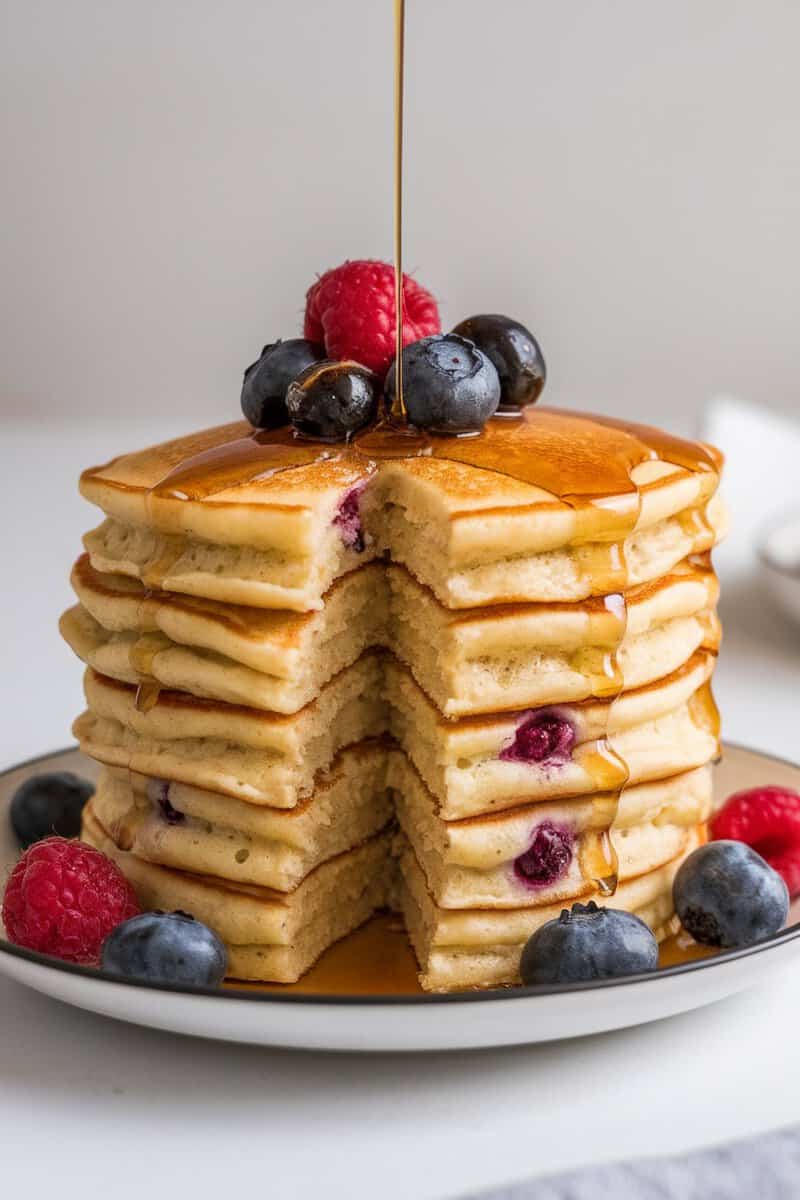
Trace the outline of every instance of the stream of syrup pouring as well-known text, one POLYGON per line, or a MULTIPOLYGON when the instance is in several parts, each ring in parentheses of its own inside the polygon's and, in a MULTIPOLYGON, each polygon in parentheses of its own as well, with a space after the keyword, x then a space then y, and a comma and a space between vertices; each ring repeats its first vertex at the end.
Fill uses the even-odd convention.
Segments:
POLYGON ((406 425, 406 410, 403 395, 403 363, 402 359, 403 341, 403 166, 404 114, 405 11, 405 0, 394 0, 395 27, 394 34, 394 267, 395 301, 395 395, 393 401, 391 417, 395 424, 406 425))
MULTIPOLYGON (((584 570, 600 593, 585 601, 586 607, 602 604, 615 619, 616 636, 591 674, 593 696, 608 699, 606 736, 599 739, 591 763, 596 791, 593 829, 582 838, 581 857, 585 877, 594 880, 604 895, 612 895, 617 885, 617 858, 609 836, 628 774, 627 766, 609 743, 608 729, 612 708, 624 685, 618 655, 626 630, 627 614, 624 590, 628 584, 624 542, 635 528, 641 509, 641 495, 630 473, 647 460, 660 459, 690 471, 716 473, 720 464, 709 449, 652 429, 593 416, 589 427, 583 417, 532 406, 515 417, 494 417, 480 434, 468 437, 430 436, 409 426, 403 392, 402 359, 403 337, 402 270, 403 242, 403 118, 405 38, 405 0, 394 0, 394 248, 396 387, 391 412, 348 444, 328 444, 300 438, 291 428, 242 432, 179 463, 148 492, 146 502, 150 515, 156 517, 160 502, 194 502, 211 498, 231 488, 252 484, 282 471, 330 460, 352 469, 356 479, 372 473, 380 460, 421 455, 493 472, 550 492, 574 510, 576 523, 575 545, 584 570)), ((156 703, 160 689, 151 674, 153 644, 145 640, 132 657, 143 679, 136 697, 137 708, 147 710, 156 703)), ((707 527, 704 499, 682 519, 690 532, 707 527)), ((169 557, 151 567, 143 581, 148 589, 159 587, 169 564, 169 557)))

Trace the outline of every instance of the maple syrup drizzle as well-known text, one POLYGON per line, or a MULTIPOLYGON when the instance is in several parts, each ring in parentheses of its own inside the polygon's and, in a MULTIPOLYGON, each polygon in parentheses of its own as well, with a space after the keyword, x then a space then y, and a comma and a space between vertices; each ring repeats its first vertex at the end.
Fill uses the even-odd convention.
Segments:
MULTIPOLYGON (((153 662, 156 655, 163 647, 162 639, 155 635, 140 632, 130 648, 129 657, 132 667, 140 678, 135 697, 135 708, 141 712, 151 711, 159 699, 161 688, 153 674, 153 662)), ((140 615, 145 601, 144 599, 140 605, 140 615)), ((141 624, 141 614, 138 622, 141 624)))
POLYGON ((359 463, 347 443, 335 444, 309 440, 296 433, 290 426, 274 430, 253 430, 229 441, 214 445, 182 461, 152 487, 148 494, 148 500, 202 501, 232 488, 242 487, 269 478, 277 473, 326 461, 335 462, 346 460, 359 463))
POLYGON ((152 682, 149 681, 140 683, 137 687, 135 698, 135 706, 138 712, 148 712, 152 710, 158 702, 161 692, 161 686, 155 681, 152 682))
POLYGON ((403 392, 403 268, 402 264, 403 232, 403 156, 405 25, 405 0, 394 0, 394 14, 395 18, 394 45, 395 60, 394 69, 394 275, 395 297, 395 393, 390 417, 397 426, 407 424, 403 392))
POLYGON ((404 400, 403 381, 404 308, 403 301, 403 178, 404 110, 405 22, 405 0, 394 0, 394 281, 395 313, 395 388, 390 411, 379 419, 374 426, 357 436, 354 442, 355 450, 369 460, 402 458, 431 455, 432 443, 427 435, 409 424, 404 400))
MULTIPOLYGON (((266 480, 278 473, 326 461, 347 467, 355 478, 372 473, 383 458, 424 456, 488 471, 546 491, 575 510, 578 527, 574 541, 580 543, 592 536, 608 547, 600 552, 608 562, 608 573, 624 582, 618 544, 634 529, 640 510, 639 490, 630 476, 637 465, 659 459, 695 473, 716 469, 703 446, 678 440, 656 430, 647 430, 647 443, 620 424, 532 405, 515 420, 493 418, 478 435, 467 437, 415 434, 407 438, 400 429, 386 424, 373 426, 349 443, 323 443, 300 437, 289 426, 274 430, 252 430, 242 422, 220 431, 224 439, 181 461, 146 491, 147 500, 196 501, 211 499, 222 492, 266 480)), ((142 488, 117 482, 111 484, 118 490, 140 492, 142 488)), ((104 475, 102 466, 84 473, 87 478, 104 475)), ((610 594, 616 588, 597 589, 610 594)))
POLYGON ((719 710, 714 698, 712 685, 709 679, 694 694, 689 701, 689 712, 696 726, 710 734, 716 742, 719 751, 721 728, 721 720, 719 710))

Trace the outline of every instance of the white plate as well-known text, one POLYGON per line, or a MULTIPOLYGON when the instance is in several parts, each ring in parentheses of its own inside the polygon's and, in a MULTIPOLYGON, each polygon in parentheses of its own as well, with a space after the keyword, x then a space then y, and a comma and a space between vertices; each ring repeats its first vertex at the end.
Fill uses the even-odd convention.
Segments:
MULTIPOLYGON (((653 974, 591 984, 543 988, 521 988, 440 996, 327 996, 187 988, 121 982, 98 971, 77 967, 21 949, 0 938, 0 971, 14 980, 67 1003, 121 1020, 179 1033, 252 1044, 343 1051, 410 1051, 479 1048, 539 1042, 598 1033, 653 1021, 712 1003, 767 980, 772 971, 800 960, 800 924, 796 924, 757 946, 659 970, 653 974)), ((755 784, 777 783, 800 789, 800 767, 730 745, 715 778, 719 796, 755 784)), ((27 762, 0 775, 0 878, 4 878, 19 853, 6 813, 12 793, 26 776, 43 771, 69 769, 91 777, 95 767, 74 749, 27 762)))

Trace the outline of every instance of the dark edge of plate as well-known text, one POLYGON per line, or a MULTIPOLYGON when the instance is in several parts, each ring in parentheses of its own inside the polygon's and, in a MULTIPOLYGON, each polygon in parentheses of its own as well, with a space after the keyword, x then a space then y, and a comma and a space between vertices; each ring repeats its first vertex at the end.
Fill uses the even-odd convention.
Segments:
MULTIPOLYGON (((309 1004, 335 1006, 389 1006, 475 1003, 562 995, 651 983, 738 961, 800 938, 800 921, 755 945, 721 952, 713 956, 651 971, 604 980, 549 986, 519 986, 449 993, 434 993, 423 995, 386 995, 366 996, 346 994, 287 994, 238 990, 235 984, 225 988, 153 982, 117 976, 96 968, 81 966, 17 946, 0 936, 0 952, 57 971, 116 985, 192 996, 258 1003, 289 1004, 309 1004)), ((0 771, 0 780, 13 773, 78 750, 78 746, 68 746, 29 759, 0 771)), ((724 744, 733 749, 766 756, 781 764, 800 770, 800 764, 731 742, 724 744)))

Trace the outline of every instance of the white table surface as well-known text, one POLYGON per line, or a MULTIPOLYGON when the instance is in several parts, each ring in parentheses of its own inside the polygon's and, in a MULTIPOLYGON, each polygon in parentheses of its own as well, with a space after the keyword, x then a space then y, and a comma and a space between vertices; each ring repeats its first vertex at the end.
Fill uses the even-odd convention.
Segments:
MULTIPOLYGON (((623 1156, 678 1151, 800 1120, 800 970, 730 1002, 660 1024, 576 1042, 478 1053, 367 1057, 275 1052, 177 1038, 86 1015, 0 979, 0 1182, 23 1184, 34 1198, 57 1178, 59 1197, 97 1195, 99 1180, 118 1198, 171 1195, 188 1185, 195 1200, 234 1191, 263 1196, 400 1200, 446 1196, 510 1179, 623 1156)), ((70 601, 67 573, 93 512, 74 493, 78 467, 177 431, 164 423, 159 429, 123 425, 92 430, 0 426, 3 543, 0 615, 4 632, 0 766, 70 743, 69 722, 81 707, 80 669, 58 637, 55 618, 70 601)), ((715 685, 727 738, 799 759, 797 690, 800 677, 800 633, 784 621, 758 589, 745 540, 735 538, 718 559, 726 590, 726 641, 715 685)))

